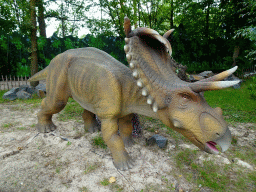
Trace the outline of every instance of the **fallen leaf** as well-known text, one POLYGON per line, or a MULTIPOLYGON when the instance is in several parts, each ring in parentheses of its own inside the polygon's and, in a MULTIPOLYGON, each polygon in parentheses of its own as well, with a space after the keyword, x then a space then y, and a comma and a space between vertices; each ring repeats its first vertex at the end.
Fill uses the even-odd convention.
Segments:
POLYGON ((113 183, 117 181, 116 180, 115 177, 110 177, 109 182, 109 183, 113 183))

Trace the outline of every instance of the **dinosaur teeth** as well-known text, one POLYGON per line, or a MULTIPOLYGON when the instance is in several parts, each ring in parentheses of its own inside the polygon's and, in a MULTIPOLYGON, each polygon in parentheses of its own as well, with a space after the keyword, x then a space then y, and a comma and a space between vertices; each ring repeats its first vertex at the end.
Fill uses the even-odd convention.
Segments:
POLYGON ((124 47, 124 51, 127 52, 129 51, 129 46, 125 45, 124 47))
POLYGON ((142 94, 143 96, 147 96, 148 92, 146 88, 143 88, 142 90, 142 94))
POLYGON ((128 61, 130 61, 132 56, 130 55, 132 54, 126 54, 126 57, 128 61))
POLYGON ((158 107, 156 102, 155 102, 152 107, 153 107, 153 111, 156 112, 158 111, 158 107))
POLYGON ((140 87, 144 86, 143 85, 142 80, 140 78, 137 82, 137 85, 140 87))
POLYGON ((132 70, 135 66, 134 63, 131 62, 129 65, 131 69, 132 67, 132 70))
POLYGON ((148 96, 147 100, 147 104, 151 105, 153 102, 153 98, 150 96, 148 96))
POLYGON ((138 76, 138 71, 136 70, 134 70, 132 74, 136 79, 138 76))
POLYGON ((130 40, 128 39, 130 38, 125 38, 125 43, 128 44, 130 40))

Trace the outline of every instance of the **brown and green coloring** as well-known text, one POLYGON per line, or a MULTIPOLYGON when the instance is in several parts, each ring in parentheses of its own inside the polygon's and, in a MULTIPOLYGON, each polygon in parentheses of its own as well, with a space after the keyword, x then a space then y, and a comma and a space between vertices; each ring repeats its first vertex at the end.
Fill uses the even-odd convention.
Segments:
POLYGON ((113 162, 116 168, 125 170, 133 167, 133 161, 126 152, 125 147, 133 145, 133 141, 131 136, 133 127, 131 121, 134 112, 136 113, 154 118, 159 119, 165 124, 185 136, 193 143, 201 149, 209 153, 218 154, 216 144, 220 145, 222 151, 227 150, 231 142, 231 135, 226 123, 223 118, 221 108, 214 109, 209 106, 201 93, 204 91, 220 89, 232 86, 238 83, 238 81, 220 81, 231 74, 238 68, 236 67, 209 78, 192 83, 187 82, 180 80, 172 69, 171 48, 170 44, 166 39, 173 30, 168 31, 165 35, 161 36, 154 30, 147 28, 139 28, 131 31, 129 18, 125 18, 125 32, 127 37, 125 39, 126 44, 124 48, 130 69, 103 51, 93 48, 83 48, 70 50, 58 55, 53 59, 48 67, 31 77, 30 81, 37 81, 42 79, 46 79, 46 88, 47 94, 42 103, 42 108, 38 115, 38 122, 37 127, 40 132, 49 132, 55 130, 56 128, 52 121, 52 115, 61 111, 67 103, 69 97, 71 97, 79 103, 84 109, 82 116, 84 121, 84 127, 91 132, 98 131, 98 125, 95 118, 95 113, 101 121, 101 129, 104 140, 111 151, 113 158, 113 162), (120 132, 120 137, 118 134, 118 129, 120 132))

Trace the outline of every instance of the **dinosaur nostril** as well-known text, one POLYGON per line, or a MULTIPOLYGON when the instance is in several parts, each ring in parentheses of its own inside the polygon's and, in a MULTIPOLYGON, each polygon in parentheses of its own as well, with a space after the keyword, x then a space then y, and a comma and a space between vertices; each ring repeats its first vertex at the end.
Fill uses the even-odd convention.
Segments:
POLYGON ((221 135, 218 133, 215 134, 219 137, 221 135))

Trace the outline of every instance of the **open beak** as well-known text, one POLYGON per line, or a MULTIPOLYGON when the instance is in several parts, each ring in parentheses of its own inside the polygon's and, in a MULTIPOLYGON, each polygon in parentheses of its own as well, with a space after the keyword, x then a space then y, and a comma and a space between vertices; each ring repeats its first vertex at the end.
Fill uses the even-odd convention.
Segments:
POLYGON ((219 150, 214 146, 219 145, 221 149, 221 152, 225 152, 230 146, 231 145, 231 141, 232 139, 230 129, 229 131, 228 127, 224 135, 221 137, 213 141, 206 142, 205 147, 205 151, 212 154, 219 154, 219 150))

